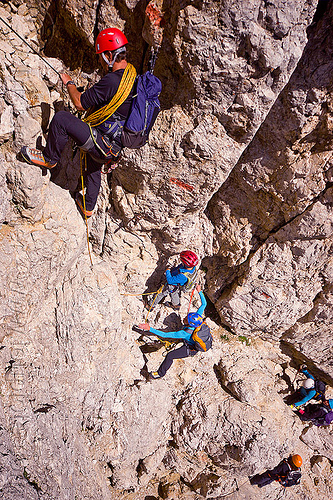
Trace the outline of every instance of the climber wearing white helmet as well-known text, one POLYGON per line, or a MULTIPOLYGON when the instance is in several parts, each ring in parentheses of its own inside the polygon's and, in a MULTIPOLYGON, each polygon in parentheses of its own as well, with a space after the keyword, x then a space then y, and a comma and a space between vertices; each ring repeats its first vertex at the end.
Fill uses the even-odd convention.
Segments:
POLYGON ((297 392, 301 398, 292 405, 297 408, 303 405, 312 399, 322 400, 325 399, 325 391, 326 387, 324 382, 316 379, 311 375, 304 366, 301 371, 307 378, 302 382, 302 386, 297 392))

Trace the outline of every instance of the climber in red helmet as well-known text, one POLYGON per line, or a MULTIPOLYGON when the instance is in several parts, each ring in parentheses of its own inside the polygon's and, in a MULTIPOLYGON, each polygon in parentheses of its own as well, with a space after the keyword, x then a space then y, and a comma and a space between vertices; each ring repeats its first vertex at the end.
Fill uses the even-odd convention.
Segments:
MULTIPOLYGON (((67 142, 70 136, 82 151, 87 152, 87 168, 85 185, 86 189, 85 198, 85 213, 87 217, 91 216, 97 200, 101 182, 101 166, 106 163, 115 163, 119 157, 121 149, 120 137, 122 128, 130 111, 134 83, 136 72, 133 66, 126 61, 126 46, 128 42, 124 34, 118 28, 107 28, 100 32, 96 40, 96 50, 105 74, 100 81, 82 93, 77 88, 71 77, 67 74, 61 74, 61 78, 76 109, 80 111, 90 110, 88 117, 81 120, 69 112, 63 111, 56 113, 50 125, 46 147, 43 152, 24 146, 21 150, 21 154, 26 161, 31 164, 52 169, 57 165, 67 142), (97 115, 101 119, 94 118, 95 122, 90 118, 97 115)), ((82 194, 76 193, 76 202, 82 214, 84 214, 82 194)))
POLYGON ((185 250, 180 253, 181 264, 176 267, 166 270, 165 274, 167 283, 165 285, 163 289, 155 298, 153 297, 148 301, 147 308, 152 309, 155 305, 160 303, 169 294, 172 302, 166 302, 163 304, 176 310, 180 310, 180 297, 181 291, 190 291, 196 286, 197 271, 196 267, 199 261, 198 257, 192 250, 185 250))

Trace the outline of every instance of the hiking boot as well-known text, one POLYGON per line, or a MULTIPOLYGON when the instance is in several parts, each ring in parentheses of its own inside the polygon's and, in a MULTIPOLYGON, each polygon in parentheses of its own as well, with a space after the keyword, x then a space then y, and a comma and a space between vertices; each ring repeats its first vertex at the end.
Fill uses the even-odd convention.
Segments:
POLYGON ((157 379, 161 378, 159 374, 157 373, 159 372, 149 372, 149 379, 157 379))
POLYGON ((50 169, 54 168, 57 164, 56 162, 49 161, 45 159, 41 151, 25 146, 23 146, 20 151, 22 156, 27 163, 41 167, 49 168, 50 169))
POLYGON ((82 193, 77 193, 75 197, 75 201, 78 208, 82 216, 87 218, 87 219, 91 217, 93 213, 93 211, 87 211, 89 210, 84 211, 84 207, 83 198, 81 194, 82 193))
POLYGON ((171 303, 173 302, 164 302, 164 306, 169 307, 176 311, 179 311, 181 306, 179 305, 175 305, 171 303))

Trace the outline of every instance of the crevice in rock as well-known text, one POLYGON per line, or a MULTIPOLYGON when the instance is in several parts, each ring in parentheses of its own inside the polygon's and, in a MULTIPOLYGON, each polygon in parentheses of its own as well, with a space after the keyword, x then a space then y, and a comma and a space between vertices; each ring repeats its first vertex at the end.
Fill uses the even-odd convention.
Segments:
POLYGON ((99 25, 100 11, 101 7, 103 3, 103 0, 98 0, 97 5, 95 11, 95 22, 93 30, 94 37, 94 41, 96 39, 99 32, 100 31, 99 28, 98 23, 99 25))
POLYGON ((241 399, 234 393, 228 387, 225 383, 225 377, 223 371, 220 366, 215 364, 213 367, 213 370, 219 384, 225 392, 231 396, 231 397, 241 403, 241 399))
MULTIPOLYGON (((329 189, 333 187, 333 182, 327 182, 325 188, 315 197, 309 203, 303 211, 292 217, 288 221, 278 224, 267 233, 263 239, 258 235, 253 235, 252 242, 252 248, 249 252, 247 259, 238 266, 230 267, 226 266, 229 272, 229 281, 221 288, 215 291, 214 296, 214 300, 217 301, 223 296, 227 296, 235 285, 236 287, 239 280, 246 274, 246 270, 249 266, 251 260, 255 253, 265 244, 270 237, 275 235, 282 229, 289 225, 299 217, 302 217, 306 212, 310 211, 315 204, 317 202, 324 196, 329 189)), ((208 258, 203 260, 203 266, 208 267, 208 258)), ((220 258, 222 265, 226 265, 226 259, 220 258)), ((210 219, 206 211, 206 215, 210 219)))
POLYGON ((140 478, 143 474, 147 474, 148 472, 147 468, 146 467, 143 459, 139 459, 138 464, 136 468, 136 470, 138 478, 140 478))
POLYGON ((205 294, 207 305, 205 311, 205 316, 213 321, 218 325, 221 326, 227 330, 231 333, 233 333, 229 327, 221 321, 221 317, 220 317, 216 308, 214 304, 209 298, 205 292, 205 294))
POLYGON ((195 492, 195 488, 192 486, 191 482, 187 481, 183 476, 180 476, 180 482, 182 483, 190 489, 190 491, 191 491, 195 492))
POLYGON ((46 414, 47 413, 53 408, 55 408, 55 405, 46 404, 42 406, 34 410, 33 409, 33 413, 42 413, 46 414))
POLYGON ((280 342, 280 347, 282 352, 286 355, 291 358, 294 363, 298 366, 305 364, 308 368, 309 372, 315 377, 325 382, 329 386, 333 387, 333 378, 331 377, 325 372, 316 366, 312 360, 308 358, 300 352, 299 352, 295 346, 286 340, 282 339, 280 342))
POLYGON ((111 476, 108 476, 108 479, 111 486, 113 487, 115 486, 114 475, 114 468, 111 462, 107 462, 107 466, 108 466, 111 472, 111 476))
POLYGON ((50 18, 54 21, 52 37, 42 40, 45 42, 44 51, 45 55, 49 57, 54 57, 63 61, 66 66, 72 70, 78 69, 88 73, 93 73, 97 66, 97 60, 94 49, 87 37, 78 27, 76 22, 68 11, 63 6, 62 0, 57 0, 51 2, 43 23, 43 28, 44 38, 47 31, 47 27, 50 18))
POLYGON ((29 485, 33 487, 37 492, 38 494, 41 490, 41 488, 36 481, 31 479, 26 469, 27 468, 24 468, 23 473, 24 478, 25 478, 29 485))

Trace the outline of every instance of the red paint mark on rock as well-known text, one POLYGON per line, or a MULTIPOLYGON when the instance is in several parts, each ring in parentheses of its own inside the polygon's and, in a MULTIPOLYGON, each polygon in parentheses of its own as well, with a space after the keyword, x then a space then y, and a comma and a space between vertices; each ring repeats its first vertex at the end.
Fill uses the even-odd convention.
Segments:
POLYGON ((170 182, 175 184, 185 190, 189 191, 189 192, 193 191, 194 187, 176 178, 170 178, 170 182))
POLYGON ((164 19, 162 14, 158 7, 156 6, 154 2, 151 2, 147 5, 146 10, 146 14, 150 21, 153 26, 158 27, 162 27, 164 23, 164 19))

